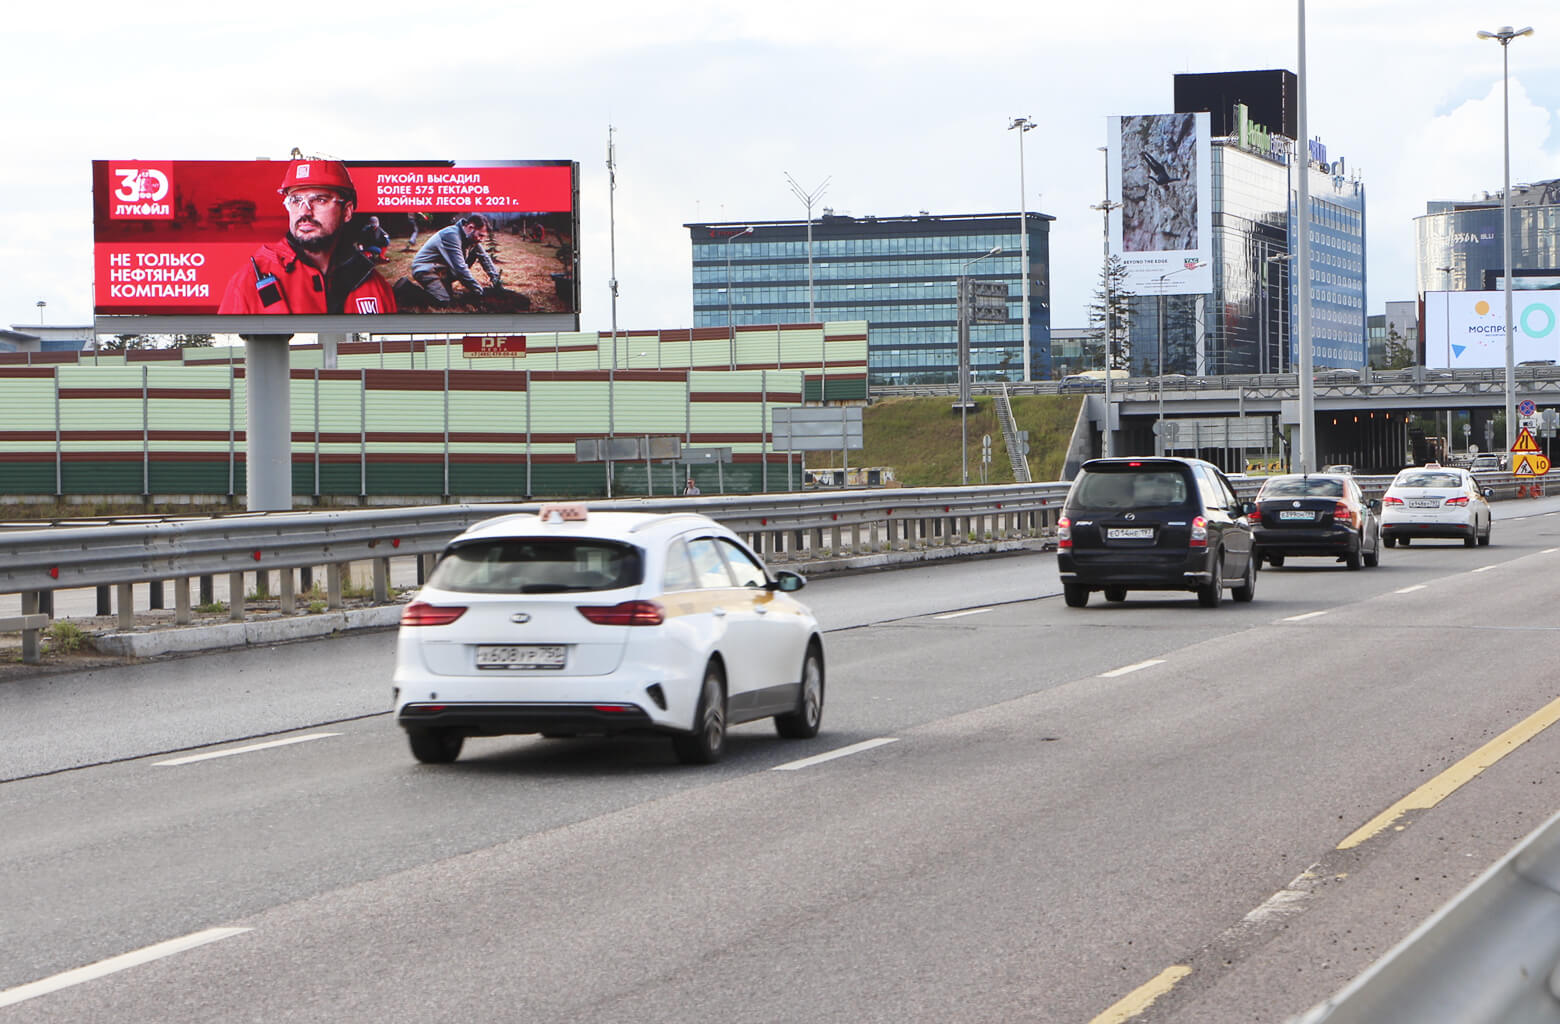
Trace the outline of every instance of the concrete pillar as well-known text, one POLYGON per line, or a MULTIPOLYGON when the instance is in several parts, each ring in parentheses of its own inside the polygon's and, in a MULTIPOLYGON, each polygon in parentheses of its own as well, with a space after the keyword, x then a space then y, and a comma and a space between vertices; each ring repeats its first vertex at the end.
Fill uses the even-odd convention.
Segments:
POLYGON ((232 572, 228 574, 229 584, 229 617, 231 621, 243 621, 245 607, 244 572, 232 572))
POLYGON ((175 604, 175 623, 183 625, 192 622, 191 594, 190 578, 186 577, 180 577, 174 580, 175 604))
POLYGON ((288 345, 291 335, 244 335, 247 420, 246 451, 247 507, 250 511, 289 510, 292 506, 289 356, 288 345))

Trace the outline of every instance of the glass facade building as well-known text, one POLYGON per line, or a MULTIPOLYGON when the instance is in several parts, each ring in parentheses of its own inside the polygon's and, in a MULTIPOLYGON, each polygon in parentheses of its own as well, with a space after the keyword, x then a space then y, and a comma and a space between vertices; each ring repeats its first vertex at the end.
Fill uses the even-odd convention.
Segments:
MULTIPOLYGON (((970 325, 972 381, 1023 380, 1021 219, 1017 213, 957 216, 855 217, 826 212, 811 224, 810 289, 808 221, 690 223, 694 327, 811 323, 844 320, 868 321, 868 385, 949 384, 958 382, 958 278, 966 272, 972 280, 1007 284, 1008 322, 970 325), (985 255, 1000 246, 999 255, 985 255)), ((1050 378, 1049 215, 1027 214, 1030 285, 1030 364, 1032 380, 1050 378)))
MULTIPOLYGON (((1428 202, 1426 215, 1415 219, 1416 245, 1416 284, 1421 298, 1428 291, 1466 291, 1493 290, 1503 287, 1504 254, 1502 197, 1498 192, 1468 202, 1428 202)), ((1534 286, 1545 277, 1560 277, 1560 179, 1513 186, 1511 200, 1513 287, 1534 286)))
MULTIPOLYGON (((1296 213, 1295 165, 1287 159, 1286 147, 1255 148, 1217 137, 1211 149, 1211 169, 1214 291, 1204 295, 1139 296, 1131 301, 1131 367, 1133 374, 1151 376, 1161 372, 1200 375, 1292 372, 1297 360, 1298 318, 1294 303, 1297 292, 1292 276, 1296 213)), ((1311 215, 1311 337, 1315 368, 1357 368, 1365 365, 1368 357, 1365 300, 1365 190, 1360 180, 1343 175, 1341 162, 1328 168, 1312 162, 1309 183, 1311 215)))

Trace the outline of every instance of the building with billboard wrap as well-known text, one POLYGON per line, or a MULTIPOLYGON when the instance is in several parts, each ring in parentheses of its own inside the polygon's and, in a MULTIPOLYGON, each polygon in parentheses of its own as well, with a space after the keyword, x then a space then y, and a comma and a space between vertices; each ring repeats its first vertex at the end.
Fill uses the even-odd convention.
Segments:
MULTIPOLYGON (((1292 372, 1297 356, 1296 283, 1291 276, 1296 226, 1296 173, 1307 172, 1311 211, 1311 298, 1313 363, 1319 368, 1365 366, 1368 357, 1365 300, 1365 188, 1340 160, 1330 161, 1320 138, 1305 144, 1304 160, 1295 158, 1295 142, 1280 130, 1258 120, 1252 110, 1264 110, 1278 125, 1291 125, 1295 77, 1286 71, 1176 76, 1176 113, 1111 119, 1108 126, 1116 181, 1113 192, 1127 214, 1135 190, 1163 198, 1197 180, 1197 195, 1179 200, 1206 212, 1207 227, 1162 254, 1130 286, 1130 366, 1136 375, 1292 372), (1180 152, 1195 156, 1197 164, 1167 162, 1170 140, 1186 138, 1163 131, 1135 144, 1131 131, 1155 123, 1189 126, 1197 142, 1181 141, 1180 152), (1231 107, 1214 106, 1235 98, 1231 107)), ((1112 252, 1132 261, 1130 223, 1112 236, 1112 252)))
MULTIPOLYGON (((1008 315, 1006 322, 971 324, 971 378, 976 381, 1023 380, 1022 297, 1020 219, 1018 213, 932 216, 856 217, 827 211, 811 224, 811 262, 807 220, 691 223, 693 320, 697 330, 854 319, 868 322, 868 380, 875 385, 955 383, 958 371, 958 278, 967 271, 972 280, 1006 284, 1008 315), (998 246, 1002 253, 987 257, 998 246)), ((1050 378, 1049 223, 1055 218, 1039 213, 1027 213, 1030 290, 1031 377, 1050 378)))

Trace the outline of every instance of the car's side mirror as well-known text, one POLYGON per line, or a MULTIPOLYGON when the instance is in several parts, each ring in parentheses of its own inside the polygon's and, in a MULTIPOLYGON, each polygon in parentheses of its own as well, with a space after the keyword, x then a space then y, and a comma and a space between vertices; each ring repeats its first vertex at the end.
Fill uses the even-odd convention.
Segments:
POLYGON ((1240 512, 1243 517, 1249 517, 1255 514, 1257 509, 1257 504, 1253 501, 1242 501, 1240 504, 1240 512))
POLYGON ((806 578, 800 574, 790 570, 780 570, 775 573, 773 588, 783 592, 793 592, 801 590, 806 584, 806 578))
POLYGON ((1482 492, 1486 498, 1490 498, 1494 497, 1494 488, 1485 488, 1482 492))
POLYGON ((1383 506, 1382 499, 1371 499, 1368 504, 1371 511, 1375 513, 1381 513, 1383 506))

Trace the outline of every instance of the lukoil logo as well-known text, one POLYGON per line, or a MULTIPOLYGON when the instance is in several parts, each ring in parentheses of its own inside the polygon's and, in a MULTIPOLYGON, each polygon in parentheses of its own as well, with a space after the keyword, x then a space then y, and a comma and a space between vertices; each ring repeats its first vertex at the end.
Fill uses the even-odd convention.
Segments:
POLYGON ((119 183, 112 193, 113 203, 111 215, 116 218, 171 219, 173 215, 172 203, 166 201, 171 191, 170 171, 161 167, 143 166, 112 167, 110 174, 119 183))

